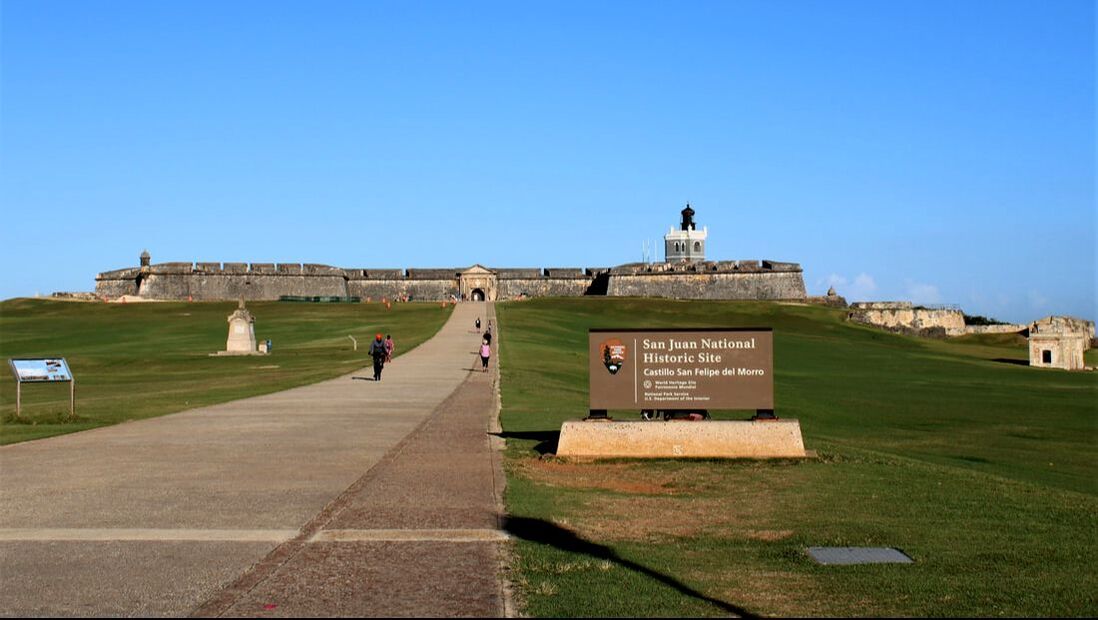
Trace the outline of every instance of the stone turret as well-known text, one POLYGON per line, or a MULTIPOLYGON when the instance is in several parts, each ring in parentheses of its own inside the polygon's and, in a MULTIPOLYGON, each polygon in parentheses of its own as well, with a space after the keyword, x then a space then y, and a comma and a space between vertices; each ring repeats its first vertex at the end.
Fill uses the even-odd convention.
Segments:
POLYGON ((141 254, 139 258, 140 262, 140 267, 145 268, 150 267, 151 261, 151 256, 146 248, 141 254))

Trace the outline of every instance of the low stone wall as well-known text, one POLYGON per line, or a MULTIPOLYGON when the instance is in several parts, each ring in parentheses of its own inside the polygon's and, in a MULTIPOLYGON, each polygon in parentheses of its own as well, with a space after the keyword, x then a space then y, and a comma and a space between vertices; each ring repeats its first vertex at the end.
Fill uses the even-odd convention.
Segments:
POLYGON ((805 301, 812 304, 821 305, 838 308, 844 308, 848 307, 848 303, 844 297, 837 295, 827 295, 825 296, 808 296, 805 301))
POLYGON ((963 332, 964 335, 975 334, 993 334, 1016 333, 1026 332, 1028 329, 1028 325, 1014 324, 1004 324, 1002 325, 965 325, 963 332))
POLYGON ((51 298, 56 299, 74 301, 100 301, 100 298, 93 293, 87 292, 55 292, 51 294, 51 298))

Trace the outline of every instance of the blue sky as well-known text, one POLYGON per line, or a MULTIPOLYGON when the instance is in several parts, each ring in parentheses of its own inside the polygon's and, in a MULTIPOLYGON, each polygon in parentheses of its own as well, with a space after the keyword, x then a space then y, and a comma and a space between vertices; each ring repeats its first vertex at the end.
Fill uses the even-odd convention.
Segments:
POLYGON ((1095 93, 1095 11, 1093 2, 810 2, 120 2, 35 0, 0 4, 0 204, 2 211, 0 298, 93 289, 96 272, 132 266, 146 247, 155 261, 315 262, 345 267, 607 266, 640 260, 644 240, 659 240, 688 200, 709 232, 709 258, 769 259, 802 263, 809 293, 821 294, 832 284, 849 299, 893 299, 960 304, 966 312, 1025 322, 1052 313, 1096 318, 1095 93))

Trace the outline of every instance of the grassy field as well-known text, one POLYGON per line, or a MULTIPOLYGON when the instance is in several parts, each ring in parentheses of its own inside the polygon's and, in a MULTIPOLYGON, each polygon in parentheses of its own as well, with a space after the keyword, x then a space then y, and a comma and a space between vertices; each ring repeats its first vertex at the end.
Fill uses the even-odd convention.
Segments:
MULTIPOLYGON (((594 299, 561 299, 499 304, 504 435, 509 438, 507 504, 518 540, 515 579, 529 614, 540 616, 703 616, 733 613, 762 615, 1075 616, 1097 614, 1095 570, 1098 515, 1095 440, 1098 436, 1098 374, 1027 368, 1025 340, 1015 336, 972 337, 947 341, 919 340, 844 323, 843 312, 817 307, 753 303, 594 299), (806 445, 821 456, 811 461, 675 460, 572 462, 549 457, 562 421, 584 416, 587 407, 586 338, 587 328, 702 327, 762 326, 774 328, 775 400, 779 416, 800 419, 806 445), (820 566, 805 554, 808 546, 886 546, 900 548, 915 559, 915 565, 820 566)), ((749 412, 717 412, 716 418, 745 418, 749 412)), ((611 412, 620 419, 635 419, 638 412, 611 412)))
POLYGON ((76 420, 68 420, 69 385, 24 384, 22 416, 15 420, 15 383, 12 377, 0 382, 0 443, 6 444, 144 418, 275 391, 338 376, 370 364, 366 352, 375 332, 393 335, 398 356, 432 336, 451 314, 436 304, 396 304, 388 311, 380 304, 321 304, 261 302, 247 304, 255 318, 257 340, 272 339, 272 354, 267 356, 211 357, 207 354, 225 349, 228 327, 227 318, 237 303, 172 303, 106 304, 19 299, 0 302, 0 357, 7 358, 65 356, 76 379, 76 420), (349 334, 358 339, 358 352, 354 352, 349 334))

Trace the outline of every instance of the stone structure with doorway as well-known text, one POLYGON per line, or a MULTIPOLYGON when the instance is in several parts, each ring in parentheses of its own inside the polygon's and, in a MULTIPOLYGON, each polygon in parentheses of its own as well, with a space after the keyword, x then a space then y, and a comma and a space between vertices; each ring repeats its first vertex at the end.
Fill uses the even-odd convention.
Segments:
POLYGON ((1055 368, 1070 370, 1081 370, 1085 368, 1084 352, 1088 349, 1095 334, 1095 327, 1093 322, 1071 317, 1051 316, 1032 323, 1029 328, 1029 366, 1055 368))
POLYGON ((458 274, 460 296, 461 300, 480 301, 496 301, 498 297, 498 274, 480 265, 476 264, 458 274))

